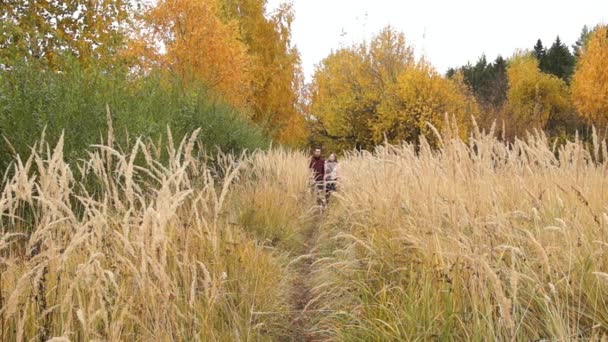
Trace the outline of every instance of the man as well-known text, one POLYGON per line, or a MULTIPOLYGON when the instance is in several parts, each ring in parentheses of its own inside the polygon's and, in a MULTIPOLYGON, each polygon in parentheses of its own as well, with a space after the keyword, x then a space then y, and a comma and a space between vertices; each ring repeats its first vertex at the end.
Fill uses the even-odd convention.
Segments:
MULTIPOLYGON (((325 160, 321 156, 321 148, 316 147, 314 150, 313 156, 310 161, 309 167, 313 172, 313 177, 315 182, 315 186, 317 191, 317 195, 320 196, 320 194, 324 193, 325 188, 324 184, 325 172, 325 160)), ((326 196, 322 196, 323 198, 326 196)), ((319 204, 323 204, 322 202, 319 204)))

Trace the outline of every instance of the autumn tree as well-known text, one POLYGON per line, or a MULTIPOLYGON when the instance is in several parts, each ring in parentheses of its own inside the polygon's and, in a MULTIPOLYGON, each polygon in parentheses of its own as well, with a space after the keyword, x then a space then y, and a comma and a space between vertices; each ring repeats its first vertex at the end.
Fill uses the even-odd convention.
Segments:
POLYGON ((608 26, 599 26, 591 34, 587 42, 582 49, 573 79, 572 84, 572 93, 573 101, 578 111, 592 124, 604 127, 608 124, 608 26))
POLYGON ((375 114, 376 107, 379 100, 376 95, 372 93, 372 81, 367 69, 368 65, 365 60, 366 50, 364 45, 347 49, 341 49, 332 53, 322 61, 316 69, 310 91, 310 111, 315 135, 323 139, 328 140, 341 148, 349 148, 355 146, 361 148, 374 145, 371 139, 371 131, 368 124, 375 114))
POLYGON ((314 127, 317 134, 336 143, 342 148, 371 148, 382 141, 374 131, 374 124, 377 119, 379 105, 383 102, 388 89, 396 82, 399 75, 408 65, 414 63, 413 50, 406 45, 404 35, 388 27, 382 31, 368 44, 361 44, 338 50, 324 59, 316 70, 312 84, 311 113, 316 121, 314 127))
POLYGON ((0 65, 9 65, 17 61, 34 59, 52 65, 57 55, 69 53, 75 56, 82 62, 93 60, 113 59, 125 43, 125 30, 130 20, 130 11, 137 1, 109 0, 90 1, 86 0, 51 1, 36 0, 23 1, 8 0, 0 2, 0 65))
POLYGON ((445 79, 424 61, 416 62, 411 48, 406 44, 404 36, 388 26, 370 41, 369 45, 364 43, 335 51, 323 60, 317 68, 312 82, 310 114, 313 119, 316 135, 343 148, 360 148, 369 149, 387 139, 392 142, 417 139, 420 134, 429 133, 428 122, 441 128, 446 112, 456 117, 465 132, 469 116, 477 114, 477 106, 472 96, 465 94, 465 87, 461 78, 457 81, 445 79))
POLYGON ((567 87, 564 81, 555 76, 541 72, 538 60, 530 54, 517 54, 510 62, 507 70, 508 82, 507 104, 505 109, 508 129, 512 135, 522 135, 526 130, 535 129, 545 130, 551 119, 557 117, 570 110, 567 87))
POLYGON ((384 97, 384 101, 380 104, 377 116, 372 125, 375 141, 381 141, 383 137, 393 144, 402 141, 414 141, 422 134, 434 139, 428 123, 441 130, 444 123, 446 114, 457 120, 459 131, 462 138, 466 138, 472 117, 478 115, 479 111, 474 97, 465 84, 463 74, 459 73, 452 79, 443 78, 434 68, 424 61, 410 65, 398 75, 396 82, 391 84, 384 97))
POLYGON ((219 0, 159 0, 153 8, 148 11, 146 18, 149 25, 151 34, 148 38, 149 44, 156 46, 156 59, 159 65, 180 76, 183 80, 194 79, 205 83, 224 98, 231 104, 241 109, 247 108, 251 97, 251 69, 252 61, 247 51, 247 46, 242 42, 239 32, 238 21, 225 21, 221 16, 219 0))
POLYGON ((251 58, 251 81, 252 97, 251 102, 253 113, 252 117, 254 121, 262 125, 269 134, 275 137, 280 141, 295 144, 303 142, 307 133, 303 114, 300 110, 300 96, 303 85, 303 75, 301 70, 299 53, 291 42, 291 26, 294 16, 293 8, 287 3, 281 5, 277 10, 270 14, 266 13, 267 0, 221 0, 222 9, 225 20, 237 22, 242 40, 246 45, 248 53, 251 58))

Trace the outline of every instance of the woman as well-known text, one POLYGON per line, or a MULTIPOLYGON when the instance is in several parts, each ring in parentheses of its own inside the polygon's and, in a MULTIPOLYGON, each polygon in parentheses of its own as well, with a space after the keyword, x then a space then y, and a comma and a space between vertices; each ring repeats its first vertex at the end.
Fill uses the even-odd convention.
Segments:
POLYGON ((331 193, 332 192, 336 191, 336 185, 338 178, 338 165, 336 156, 333 152, 328 158, 325 163, 325 173, 326 195, 326 201, 328 200, 331 193))

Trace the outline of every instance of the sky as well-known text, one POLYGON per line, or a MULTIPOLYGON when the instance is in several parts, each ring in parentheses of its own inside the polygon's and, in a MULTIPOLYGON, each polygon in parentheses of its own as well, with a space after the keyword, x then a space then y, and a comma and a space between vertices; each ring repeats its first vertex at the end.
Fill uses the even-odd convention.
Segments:
MULTIPOLYGON (((547 47, 559 35, 561 40, 570 46, 577 40, 584 25, 592 27, 599 23, 608 23, 608 0, 579 0, 575 1, 553 0, 513 0, 509 1, 481 0, 419 0, 415 1, 405 0, 291 0, 295 10, 295 19, 292 29, 292 40, 300 52, 306 80, 310 81, 316 65, 333 50, 368 40, 385 26, 390 25, 403 32, 409 45, 413 47, 417 57, 423 56, 434 65, 436 69, 443 73, 449 68, 465 64, 470 60, 473 64, 484 52, 489 61, 498 56, 509 57, 518 49, 531 49, 539 37, 547 47)), ((286 0, 268 0, 268 8, 271 10, 286 0)))

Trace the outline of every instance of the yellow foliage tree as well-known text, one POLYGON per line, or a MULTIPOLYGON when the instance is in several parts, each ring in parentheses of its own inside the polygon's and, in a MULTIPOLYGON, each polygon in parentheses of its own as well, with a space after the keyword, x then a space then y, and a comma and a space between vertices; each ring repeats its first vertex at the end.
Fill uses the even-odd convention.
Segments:
POLYGON ((371 131, 368 124, 375 114, 375 108, 380 101, 373 92, 371 75, 367 69, 368 65, 365 60, 364 47, 354 47, 350 49, 342 49, 334 52, 324 59, 316 71, 311 86, 310 96, 311 98, 310 113, 316 120, 317 133, 336 142, 340 146, 346 148, 352 145, 359 147, 365 147, 373 145, 371 131))
POLYGON ((455 119, 462 138, 466 138, 471 124, 471 117, 477 117, 479 113, 478 106, 473 96, 465 85, 462 76, 457 76, 452 79, 447 79, 438 74, 427 62, 422 61, 408 67, 399 75, 397 80, 388 91, 385 101, 380 105, 376 122, 373 127, 376 141, 384 136, 393 143, 405 140, 412 141, 422 134, 427 136, 431 133, 429 123, 437 128, 441 129, 444 123, 446 114, 451 118, 455 119))
POLYGON ((535 129, 544 130, 552 117, 561 115, 570 110, 568 89, 564 81, 555 76, 541 72, 538 61, 533 55, 520 53, 515 55, 510 62, 507 70, 508 84, 506 112, 509 135, 523 135, 526 130, 535 129))
POLYGON ((34 1, 0 1, 0 64, 8 65, 18 60, 31 59, 36 59, 51 65, 55 63, 55 55, 63 53, 71 53, 84 63, 94 60, 112 60, 125 43, 126 36, 125 31, 131 19, 130 15, 131 5, 137 1, 107 0, 92 1, 87 0, 46 1, 32 0, 34 1))
POLYGON ((573 102, 580 114, 584 117, 592 124, 604 127, 608 124, 608 26, 598 26, 590 36, 577 63, 572 82, 572 92, 573 102))
POLYGON ((283 143, 296 144, 302 143, 307 135, 303 113, 299 109, 301 105, 299 96, 302 91, 303 81, 299 53, 291 43, 291 25, 294 17, 293 9, 290 4, 283 4, 272 14, 266 16, 266 0, 221 0, 225 20, 237 22, 243 42, 247 45, 248 52, 251 57, 252 119, 263 126, 267 132, 283 143))
POLYGON ((315 133, 322 138, 334 141, 340 148, 371 148, 387 139, 391 142, 417 139, 419 135, 429 133, 428 122, 441 129, 446 113, 456 118, 461 129, 462 135, 466 134, 470 117, 478 115, 478 108, 474 98, 463 84, 462 79, 448 80, 437 73, 430 65, 423 61, 415 62, 412 49, 406 45, 404 35, 388 27, 382 31, 368 44, 362 44, 339 50, 331 54, 321 62, 315 73, 312 84, 310 113, 316 120, 315 133))
POLYGON ((184 80, 193 79, 203 81, 215 91, 220 94, 231 104, 241 109, 246 108, 251 97, 251 59, 247 51, 247 47, 240 39, 238 23, 233 21, 224 21, 221 16, 218 0, 160 0, 147 14, 146 19, 152 27, 152 34, 151 42, 161 42, 156 47, 157 60, 165 67, 181 76, 184 80))

